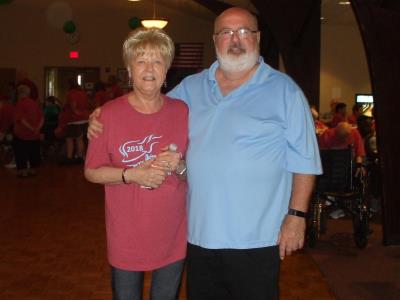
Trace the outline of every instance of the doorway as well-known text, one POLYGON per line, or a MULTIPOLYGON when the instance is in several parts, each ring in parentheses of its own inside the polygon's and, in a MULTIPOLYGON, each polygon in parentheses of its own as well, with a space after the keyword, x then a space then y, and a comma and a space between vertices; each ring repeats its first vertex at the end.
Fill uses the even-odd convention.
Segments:
POLYGON ((45 97, 51 96, 55 96, 59 99, 61 106, 65 103, 68 90, 68 80, 71 78, 75 78, 78 83, 86 92, 90 99, 94 91, 94 84, 100 80, 100 67, 45 67, 45 97))

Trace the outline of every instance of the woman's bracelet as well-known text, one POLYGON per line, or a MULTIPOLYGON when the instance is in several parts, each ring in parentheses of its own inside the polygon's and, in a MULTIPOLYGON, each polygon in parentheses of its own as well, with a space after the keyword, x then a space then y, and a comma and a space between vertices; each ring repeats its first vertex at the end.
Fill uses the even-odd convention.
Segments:
POLYGON ((128 184, 128 183, 125 177, 125 173, 128 169, 129 168, 124 168, 122 171, 121 178, 122 176, 122 181, 124 184, 128 184))

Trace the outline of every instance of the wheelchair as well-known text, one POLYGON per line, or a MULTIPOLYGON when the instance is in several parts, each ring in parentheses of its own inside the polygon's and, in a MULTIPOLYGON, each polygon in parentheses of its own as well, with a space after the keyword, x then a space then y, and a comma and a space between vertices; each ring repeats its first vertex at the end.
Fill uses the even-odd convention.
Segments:
POLYGON ((314 248, 321 234, 325 233, 327 229, 327 220, 329 212, 335 209, 343 209, 347 215, 351 215, 352 219, 354 242, 359 249, 363 249, 368 245, 369 225, 369 209, 367 197, 368 171, 365 176, 361 174, 356 177, 356 166, 353 157, 353 150, 350 146, 348 149, 322 150, 320 152, 324 174, 316 177, 316 184, 310 206, 310 213, 307 226, 307 236, 309 246, 314 248))

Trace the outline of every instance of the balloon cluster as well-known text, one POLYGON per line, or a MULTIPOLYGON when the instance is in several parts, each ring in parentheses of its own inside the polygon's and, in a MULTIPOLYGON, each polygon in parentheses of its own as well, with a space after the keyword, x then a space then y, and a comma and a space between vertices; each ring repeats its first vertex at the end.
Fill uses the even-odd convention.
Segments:
POLYGON ((141 21, 140 19, 136 17, 133 17, 128 20, 128 24, 131 29, 135 29, 141 26, 141 21))
POLYGON ((72 34, 73 33, 76 31, 76 26, 74 22, 70 20, 68 21, 66 21, 63 26, 63 31, 68 34, 72 34))

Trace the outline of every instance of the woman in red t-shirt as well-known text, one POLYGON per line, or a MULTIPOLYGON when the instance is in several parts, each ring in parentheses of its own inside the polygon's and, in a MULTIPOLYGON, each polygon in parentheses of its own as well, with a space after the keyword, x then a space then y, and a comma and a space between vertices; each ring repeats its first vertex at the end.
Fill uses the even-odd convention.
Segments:
POLYGON ((37 172, 35 170, 40 164, 40 130, 43 125, 44 120, 42 111, 38 103, 30 97, 30 88, 25 85, 19 85, 17 88, 17 101, 15 109, 14 124, 13 132, 14 132, 13 146, 18 176, 25 177, 29 175, 33 175, 37 172))
POLYGON ((153 28, 133 31, 123 43, 123 57, 134 87, 133 91, 103 105, 101 111, 100 119, 105 129, 99 137, 90 141, 86 158, 85 175, 90 182, 105 184, 106 220, 108 251, 108 257, 111 267, 113 299, 140 299, 143 283, 143 271, 153 270, 151 293, 153 299, 176 299, 186 252, 186 182, 181 178, 186 169, 182 156, 186 151, 188 140, 188 108, 183 102, 171 99, 160 92, 174 55, 174 45, 170 37, 161 30, 153 28))

